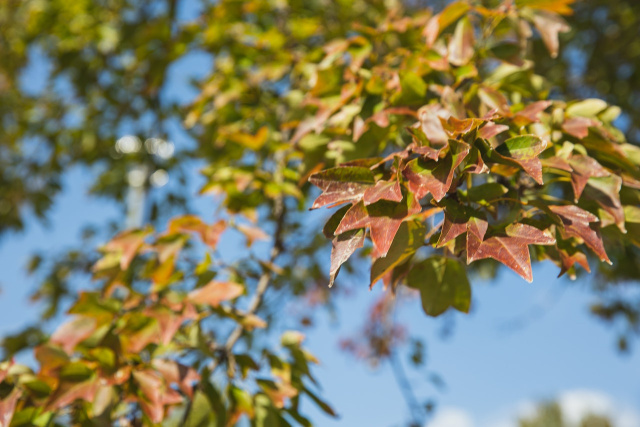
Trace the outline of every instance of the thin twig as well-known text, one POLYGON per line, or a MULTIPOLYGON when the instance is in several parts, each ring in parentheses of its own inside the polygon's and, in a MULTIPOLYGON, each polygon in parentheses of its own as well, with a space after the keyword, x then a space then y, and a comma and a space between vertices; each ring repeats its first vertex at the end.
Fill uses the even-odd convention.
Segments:
MULTIPOLYGON (((273 213, 276 224, 276 228, 274 232, 274 242, 269 259, 268 264, 273 264, 283 251, 283 236, 286 212, 284 201, 282 196, 278 196, 274 201, 273 213)), ((266 268, 259 278, 257 286, 254 294, 244 315, 255 314, 262 303, 266 292, 274 275, 273 269, 266 268)), ((233 348, 242 335, 245 329, 244 324, 238 324, 234 330, 230 334, 223 347, 218 349, 220 356, 212 361, 210 368, 212 374, 224 360, 232 360, 232 352, 233 348)), ((274 175, 274 182, 281 182, 283 178, 280 171, 283 161, 282 153, 277 160, 274 175)))

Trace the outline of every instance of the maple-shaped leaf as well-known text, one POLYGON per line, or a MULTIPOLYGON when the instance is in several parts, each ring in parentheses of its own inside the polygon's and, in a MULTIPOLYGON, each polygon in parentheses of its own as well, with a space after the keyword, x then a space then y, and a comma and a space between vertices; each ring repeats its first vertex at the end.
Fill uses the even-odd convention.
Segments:
POLYGON ((510 165, 519 166, 537 182, 543 185, 542 176, 542 165, 538 155, 547 148, 547 142, 534 135, 523 135, 508 139, 505 142, 494 149, 490 147, 486 141, 481 140, 481 147, 486 152, 490 159, 498 163, 510 165))
POLYGON ((375 185, 375 179, 371 170, 367 167, 351 166, 328 169, 312 175, 308 180, 313 184, 317 186, 322 190, 322 194, 315 200, 311 208, 314 209, 326 206, 332 206, 343 203, 357 201, 361 199, 366 189, 375 185))
POLYGON ((562 236, 566 239, 570 237, 576 238, 583 242, 594 251, 601 261, 605 261, 612 264, 605 251, 601 236, 598 230, 591 228, 589 224, 595 222, 599 221, 596 216, 574 205, 566 206, 550 206, 548 207, 551 212, 559 217, 562 225, 560 229, 562 236))
POLYGON ((560 260, 561 270, 558 276, 559 278, 566 273, 570 272, 570 278, 575 280, 575 274, 571 273, 575 267, 574 266, 576 263, 580 265, 589 273, 591 272, 586 254, 566 241, 559 240, 557 243, 557 250, 560 260))
POLYGON ((443 313, 450 307, 466 313, 469 311, 471 299, 471 289, 464 266, 456 259, 439 256, 433 256, 413 266, 407 277, 407 286, 420 291, 423 310, 427 315, 435 317, 443 313))
POLYGON ((496 236, 488 238, 481 243, 472 255, 468 257, 468 262, 488 258, 492 258, 502 263, 513 270, 528 282, 532 282, 532 274, 528 244, 547 245, 551 245, 555 243, 555 238, 549 233, 538 229, 530 225, 520 223, 516 223, 506 227, 504 236, 496 236))
POLYGON ((421 159, 423 158, 414 159, 407 163, 403 170, 403 175, 408 182, 409 190, 415 194, 416 198, 421 199, 431 192, 436 201, 440 201, 448 192, 452 183, 455 169, 461 164, 469 152, 470 146, 466 143, 454 140, 449 140, 449 151, 446 156, 438 161, 421 159))
POLYGON ((363 195, 363 200, 366 206, 381 200, 387 200, 396 202, 400 202, 403 198, 400 184, 398 180, 394 179, 387 181, 383 180, 377 181, 375 185, 366 189, 363 195))
POLYGON ((622 184, 622 179, 616 175, 609 175, 611 176, 593 178, 589 180, 586 188, 586 192, 589 198, 596 201, 602 210, 600 214, 601 226, 605 227, 614 223, 624 233, 626 233, 625 225, 624 212, 620 199, 620 192, 622 184), (605 215, 601 214, 604 210, 605 215))
POLYGON ((407 221, 402 223, 398 231, 386 256, 378 258, 374 261, 371 269, 370 284, 372 286, 380 279, 395 267, 408 260, 418 249, 424 245, 425 234, 426 230, 423 222, 415 221, 407 221))
POLYGON ((483 241, 488 228, 488 222, 484 219, 477 217, 471 217, 466 225, 467 229, 466 243, 467 259, 467 264, 469 264, 481 245, 483 241))
POLYGON ((329 287, 332 287, 343 263, 346 262, 356 249, 363 247, 365 238, 365 229, 358 229, 356 230, 349 230, 333 238, 332 245, 331 257, 330 278, 329 287))
POLYGON ((421 212, 421 205, 411 193, 408 193, 401 203, 382 200, 367 206, 361 201, 352 206, 345 214, 335 232, 338 235, 351 230, 369 227, 372 242, 378 256, 382 257, 386 256, 398 229, 403 221, 408 217, 421 212))
POLYGON ((230 282, 211 281, 211 282, 204 286, 193 291, 188 294, 188 299, 197 304, 207 304, 213 307, 219 306, 221 302, 236 298, 243 294, 244 290, 244 286, 238 283, 230 282))
POLYGON ((444 208, 444 217, 440 236, 436 245, 438 248, 442 247, 450 241, 467 231, 467 223, 471 216, 472 209, 466 206, 461 205, 450 199, 443 199, 439 205, 444 208))
POLYGON ((571 180, 574 193, 574 198, 577 203, 590 177, 603 177, 608 176, 611 174, 605 169, 594 159, 588 156, 582 155, 572 155, 568 161, 571 168, 571 180))

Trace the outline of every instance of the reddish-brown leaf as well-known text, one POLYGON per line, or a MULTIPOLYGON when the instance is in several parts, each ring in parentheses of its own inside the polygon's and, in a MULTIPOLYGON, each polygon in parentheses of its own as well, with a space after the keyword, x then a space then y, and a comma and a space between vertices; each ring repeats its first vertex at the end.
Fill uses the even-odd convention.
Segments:
POLYGON ((486 125, 480 128, 478 132, 478 137, 485 139, 489 139, 495 137, 495 136, 508 130, 510 126, 495 123, 489 120, 486 125))
POLYGON ((354 205, 347 211, 335 232, 336 236, 347 231, 366 227, 370 227, 371 239, 378 256, 385 257, 390 247, 394 237, 400 225, 408 216, 416 214, 421 211, 421 207, 419 203, 410 192, 401 203, 382 200, 367 206, 362 201, 354 205))
POLYGON ((0 427, 8 427, 10 424, 13 417, 16 405, 21 395, 21 392, 18 387, 15 387, 4 399, 0 400, 0 427))
POLYGON ((244 286, 240 284, 232 282, 227 282, 211 281, 210 283, 189 293, 188 296, 189 300, 198 304, 207 304, 213 307, 219 306, 221 302, 233 299, 239 297, 244 291, 244 286))
POLYGON ((161 373, 167 383, 171 384, 172 383, 177 384, 180 389, 191 399, 193 392, 192 384, 200 379, 199 374, 194 369, 176 362, 176 361, 165 359, 154 359, 152 363, 153 367, 159 372, 161 373))
POLYGON ((588 136, 589 132, 589 128, 596 126, 599 124, 596 120, 588 118, 582 117, 572 117, 566 119, 561 128, 567 133, 579 139, 582 139, 588 136))
POLYGON ((508 226, 505 231, 507 236, 495 236, 483 241, 472 256, 468 260, 468 262, 486 258, 492 258, 502 263, 514 271, 530 283, 532 280, 532 274, 528 244, 550 245, 555 243, 555 239, 548 233, 526 224, 517 223, 508 226))
POLYGON ((524 125, 531 123, 535 123, 540 121, 540 117, 541 113, 549 107, 552 103, 552 101, 538 101, 528 105, 520 111, 515 114, 516 118, 526 119, 525 121, 519 120, 519 124, 524 125))
POLYGON ((447 193, 451 186, 455 169, 460 165, 469 152, 470 148, 468 144, 454 140, 450 140, 449 145, 449 152, 444 158, 437 161, 418 158, 408 162, 403 170, 403 174, 408 183, 410 191, 414 193, 417 199, 421 199, 431 192, 436 201, 440 201, 447 193))
POLYGON ((590 157, 582 155, 572 155, 569 161, 572 170, 571 177, 572 186, 574 191, 574 198, 577 203, 590 177, 604 177, 611 174, 605 169, 594 159, 590 157))
POLYGON ((605 251, 599 231, 591 228, 588 223, 598 222, 598 218, 594 215, 574 205, 566 206, 549 206, 549 210, 558 216, 562 224, 560 229, 561 233, 564 238, 574 237, 582 241, 597 254, 601 260, 611 263, 605 251))
POLYGON ((400 184, 397 180, 393 179, 389 181, 383 180, 376 182, 375 186, 367 188, 364 193, 363 198, 365 205, 369 205, 380 200, 387 200, 396 202, 400 202, 403 198, 400 184))
POLYGON ((472 217, 467 223, 467 237, 466 241, 467 259, 467 264, 469 264, 477 252, 483 241, 488 227, 488 222, 480 218, 472 217))
POLYGON ((361 199, 366 189, 376 184, 373 174, 370 169, 366 167, 349 166, 329 169, 312 175, 309 179, 311 183, 317 186, 322 190, 322 194, 316 199, 311 208, 314 209, 326 206, 332 206, 343 203, 357 201, 361 199))
MULTIPOLYGON (((573 267, 576 263, 582 266, 587 272, 591 272, 587 257, 583 252, 576 248, 568 244, 562 246, 558 245, 557 249, 560 258, 561 270, 558 276, 559 278, 563 275, 573 267)), ((575 278, 575 274, 571 279, 575 278)))
POLYGON ((121 252, 120 263, 120 267, 122 270, 126 270, 135 256, 142 247, 145 239, 149 234, 151 230, 129 230, 121 233, 105 245, 104 249, 110 252, 121 252))
POLYGON ((52 335, 49 342, 60 345, 65 352, 70 355, 74 352, 76 345, 93 334, 97 327, 97 320, 94 318, 83 316, 75 316, 74 318, 61 325, 52 335))
POLYGON ((81 382, 62 382, 49 398, 45 406, 45 409, 54 411, 67 406, 77 400, 92 402, 98 387, 98 378, 94 376, 89 380, 81 382))

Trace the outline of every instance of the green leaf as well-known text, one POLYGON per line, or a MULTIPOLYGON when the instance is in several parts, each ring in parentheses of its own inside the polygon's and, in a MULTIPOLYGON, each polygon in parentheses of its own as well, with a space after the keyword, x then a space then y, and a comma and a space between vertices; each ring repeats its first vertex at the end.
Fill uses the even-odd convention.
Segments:
POLYGON ((434 256, 423 261, 412 268, 408 275, 407 284, 411 288, 420 290, 423 309, 428 316, 437 316, 443 313, 450 307, 466 313, 469 311, 471 299, 471 288, 466 273, 464 265, 455 259, 439 256, 434 256))
POLYGON ((205 394, 201 391, 197 391, 194 397, 187 417, 184 424, 185 427, 212 427, 216 425, 216 421, 215 412, 211 406, 205 394))
POLYGON ((496 148, 492 149, 488 143, 483 142, 481 148, 488 154, 489 158, 495 162, 520 167, 537 182, 542 185, 542 165, 538 156, 547 148, 547 142, 534 135, 524 135, 511 138, 507 140, 496 148))
POLYGON ((73 382, 81 382, 86 380, 90 378, 94 371, 85 364, 81 362, 71 362, 62 367, 60 374, 60 379, 63 380, 73 382))
POLYGON ((600 99, 588 99, 573 103, 567 107, 565 112, 568 116, 577 117, 581 117, 594 118, 608 107, 608 104, 604 101, 600 99))
POLYGON ((508 189, 502 185, 497 183, 488 183, 473 187, 467 191, 467 196, 470 201, 478 203, 483 202, 487 203, 495 200, 501 197, 508 192, 508 189))

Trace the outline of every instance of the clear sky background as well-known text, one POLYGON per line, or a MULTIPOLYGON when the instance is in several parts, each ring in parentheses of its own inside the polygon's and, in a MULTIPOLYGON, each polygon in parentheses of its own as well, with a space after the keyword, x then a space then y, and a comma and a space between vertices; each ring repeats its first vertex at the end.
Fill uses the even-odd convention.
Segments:
MULTIPOLYGON (((590 410, 610 414, 620 427, 640 427, 640 348, 622 356, 615 349, 615 333, 588 314, 588 306, 593 300, 587 280, 572 283, 565 279, 556 279, 557 267, 542 263, 534 269, 534 282, 530 285, 505 268, 494 283, 474 282, 472 314, 467 315, 456 314, 452 335, 441 338, 442 320, 425 317, 417 302, 403 306, 400 320, 411 327, 411 331, 427 340, 427 368, 443 379, 445 386, 440 390, 428 381, 424 372, 411 370, 404 362, 416 395, 422 399, 433 396, 438 408, 435 417, 428 425, 434 427, 514 427, 517 416, 531 410, 532 404, 540 399, 559 398, 566 413, 574 418, 590 410)), ((307 345, 323 364, 314 370, 322 385, 324 394, 340 414, 339 419, 330 419, 309 407, 307 411, 320 426, 399 426, 409 419, 409 411, 388 365, 373 369, 338 350, 339 339, 355 332, 361 327, 368 307, 382 290, 379 286, 369 293, 367 283, 353 283, 363 290, 339 303, 339 325, 325 315, 318 317, 317 326, 307 335, 307 345)), ((28 302, 28 296, 35 288, 35 282, 23 273, 29 256, 34 250, 57 252, 79 240, 81 225, 120 217, 113 204, 87 195, 92 171, 78 168, 69 171, 65 177, 63 194, 56 199, 48 226, 30 217, 25 232, 7 234, 0 241, 0 335, 16 331, 36 318, 38 311, 28 302)), ((179 62, 170 73, 171 81, 163 95, 165 100, 189 101, 196 91, 188 86, 190 78, 204 75, 210 69, 211 59, 195 52, 179 62)), ((46 69, 46 63, 36 57, 23 82, 37 92, 39 78, 46 69)), ((207 219, 212 217, 213 205, 210 200, 204 199, 197 205, 207 219)), ((178 147, 188 143, 180 133, 171 136, 178 147)), ((184 18, 195 11, 183 10, 184 18)), ((196 188, 186 189, 196 197, 196 188)))

